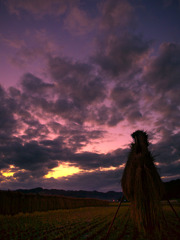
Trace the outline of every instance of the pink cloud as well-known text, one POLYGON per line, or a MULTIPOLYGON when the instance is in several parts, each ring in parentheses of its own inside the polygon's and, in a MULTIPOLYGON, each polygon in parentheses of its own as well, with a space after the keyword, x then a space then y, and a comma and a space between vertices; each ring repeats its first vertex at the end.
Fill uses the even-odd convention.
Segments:
POLYGON ((106 0, 101 6, 102 16, 101 25, 100 25, 102 29, 112 30, 113 29, 117 27, 124 27, 128 25, 132 20, 134 18, 133 14, 134 10, 132 5, 127 1, 123 0, 106 0))
POLYGON ((41 30, 31 31, 26 31, 24 37, 23 41, 19 38, 15 38, 14 36, 11 36, 11 38, 5 38, 4 36, 3 42, 4 40, 5 44, 10 46, 16 50, 15 54, 10 57, 11 59, 11 63, 16 66, 20 67, 29 65, 33 63, 35 61, 40 60, 41 63, 45 61, 47 58, 47 56, 52 55, 52 56, 56 54, 60 51, 61 47, 56 42, 52 35, 45 30, 43 29, 39 29, 41 30), (29 42, 29 39, 31 39, 31 42, 29 42))
POLYGON ((77 35, 82 35, 91 31, 92 31, 95 26, 96 20, 97 19, 92 19, 92 18, 88 16, 87 12, 86 12, 82 10, 77 7, 74 7, 70 9, 69 13, 65 19, 64 21, 64 25, 67 30, 71 33, 77 35))
POLYGON ((60 0, 62 1, 56 0, 45 0, 47 1, 41 0, 33 0, 29 1, 19 0, 8 0, 7 3, 8 8, 10 13, 13 14, 20 16, 21 9, 22 10, 24 10, 33 14, 37 17, 43 17, 46 15, 52 15, 57 16, 61 15, 65 12, 70 1, 66 0, 60 0))
POLYGON ((0 41, 6 45, 15 49, 19 49, 24 46, 25 46, 25 41, 22 39, 20 39, 17 37, 12 38, 14 39, 6 37, 2 35, 0 35, 0 41))

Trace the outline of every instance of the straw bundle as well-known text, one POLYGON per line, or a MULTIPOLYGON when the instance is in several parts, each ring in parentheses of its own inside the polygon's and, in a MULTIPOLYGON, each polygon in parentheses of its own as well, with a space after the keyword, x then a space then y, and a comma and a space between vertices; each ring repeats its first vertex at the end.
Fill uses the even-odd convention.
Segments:
POLYGON ((147 235, 154 233, 156 235, 156 239, 160 238, 161 227, 162 219, 162 212, 161 205, 160 201, 164 192, 164 187, 156 168, 154 164, 154 159, 150 152, 148 148, 149 143, 147 134, 143 131, 138 130, 132 134, 132 136, 136 142, 131 144, 131 150, 128 157, 128 160, 125 167, 121 182, 123 191, 125 196, 131 203, 131 214, 134 221, 139 230, 144 232, 147 235))

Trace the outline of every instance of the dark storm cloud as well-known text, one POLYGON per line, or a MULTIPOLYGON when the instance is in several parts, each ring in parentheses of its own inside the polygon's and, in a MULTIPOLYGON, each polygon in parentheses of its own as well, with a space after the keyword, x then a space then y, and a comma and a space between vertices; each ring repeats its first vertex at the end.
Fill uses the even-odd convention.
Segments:
POLYGON ((16 107, 13 111, 12 113, 16 115, 17 120, 18 124, 17 128, 21 129, 22 126, 21 121, 31 121, 33 118, 30 110, 31 110, 32 107, 30 99, 31 97, 31 93, 28 97, 28 94, 22 91, 21 90, 14 87, 10 87, 7 92, 8 96, 14 104, 16 107))
POLYGON ((151 110, 161 115, 159 117, 156 121, 156 125, 157 131, 163 132, 163 128, 164 130, 165 128, 170 131, 171 131, 171 134, 169 135, 173 134, 173 131, 177 129, 179 129, 180 125, 179 121, 180 115, 179 108, 180 104, 179 99, 175 100, 174 99, 175 95, 176 97, 178 93, 178 89, 172 92, 175 94, 171 97, 168 93, 167 96, 164 92, 163 94, 159 96, 159 98, 152 101, 151 110))
POLYGON ((98 141, 104 136, 106 132, 102 130, 91 130, 87 129, 81 125, 71 123, 64 125, 62 125, 56 122, 50 122, 48 125, 53 132, 54 134, 58 134, 63 140, 66 145, 73 152, 75 152, 95 140, 98 141))
POLYGON ((143 115, 141 113, 138 109, 133 110, 133 108, 128 115, 127 113, 127 117, 130 123, 131 121, 131 124, 135 124, 139 121, 142 120, 143 115))
MULTIPOLYGON (((98 141, 103 135, 105 131, 95 130, 88 130, 81 125, 73 124, 76 115, 79 119, 83 119, 82 114, 78 115, 82 110, 75 105, 72 101, 68 101, 67 98, 62 99, 58 98, 55 102, 46 99, 46 88, 49 88, 56 92, 53 85, 45 83, 40 79, 31 74, 27 74, 23 76, 21 84, 23 86, 22 91, 12 87, 9 90, 9 96, 3 89, 1 92, 1 97, 5 103, 12 111, 5 115, 7 118, 4 124, 6 124, 6 132, 8 128, 7 124, 11 123, 10 125, 10 129, 13 127, 15 131, 23 128, 23 133, 19 138, 9 137, 6 136, 6 141, 0 148, 2 158, 1 159, 1 168, 8 168, 8 166, 13 165, 19 169, 23 169, 23 171, 17 171, 17 178, 22 181, 23 175, 27 176, 27 174, 31 177, 36 175, 36 177, 44 176, 52 168, 58 166, 59 162, 70 162, 73 164, 87 169, 88 165, 92 165, 86 161, 94 161, 93 157, 81 160, 86 156, 79 155, 79 164, 75 152, 93 141, 97 139, 98 141), (46 124, 42 124, 38 119, 36 114, 39 114, 39 109, 37 108, 41 105, 42 112, 49 112, 53 115, 58 114, 65 119, 69 120, 69 123, 62 125, 57 122, 50 122, 46 124), (53 140, 48 137, 49 132, 52 131, 58 136, 60 136, 53 140), (18 123, 15 128, 14 122, 10 121, 14 113, 18 123), (42 94, 42 98, 38 96, 42 94), (80 164, 82 160, 83 164, 80 164), (78 108, 81 110, 77 111, 78 108)), ((95 167, 99 166, 99 162, 96 162, 95 167)), ((100 154, 97 159, 101 159, 100 154)), ((1 140, 3 137, 1 134, 1 140)))
POLYGON ((130 26, 128 25, 132 24, 132 20, 134 20, 134 13, 133 15, 134 10, 132 5, 127 1, 123 0, 107 0, 102 3, 101 2, 100 8, 102 15, 102 17, 100 23, 100 27, 105 30, 111 31, 116 29, 120 27, 120 28, 130 26))
POLYGON ((113 171, 113 170, 106 172, 108 171, 100 171, 81 173, 75 174, 71 176, 63 177, 56 179, 52 178, 48 179, 32 177, 27 173, 23 176, 24 175, 18 174, 18 175, 21 181, 21 182, 12 179, 7 182, 2 183, 2 188, 5 189, 9 188, 11 185, 11 189, 26 188, 34 188, 38 186, 41 187, 49 189, 55 189, 76 190, 88 190, 93 191, 93 190, 106 192, 108 191, 112 191, 112 189, 116 190, 117 191, 121 191, 121 187, 120 182, 122 170, 120 169, 121 170, 113 171))
MULTIPOLYGON (((116 167, 126 162, 129 150, 130 149, 119 149, 107 154, 99 154, 91 152, 86 152, 77 154, 62 147, 63 146, 61 138, 53 141, 49 140, 45 140, 39 143, 35 142, 31 142, 23 146, 19 143, 14 144, 12 149, 8 149, 11 153, 11 161, 8 162, 21 169, 25 169, 25 171, 20 171, 15 174, 16 180, 8 184, 13 188, 19 188, 19 186, 30 187, 42 186, 47 188, 78 189, 86 189, 103 191, 120 188, 120 181, 122 174, 123 168, 118 168, 117 170, 103 171, 96 170, 100 168, 106 168, 111 166, 116 167), (64 161, 70 162, 72 165, 77 166, 85 170, 95 170, 95 172, 87 172, 65 177, 58 179, 41 179, 47 172, 58 164, 57 159, 64 161), (12 153, 14 149, 14 153, 12 153)), ((177 134, 171 137, 171 142, 168 138, 163 142, 153 145, 153 152, 156 156, 156 161, 160 163, 160 166, 158 166, 161 176, 167 175, 170 176, 174 174, 178 174, 177 168, 179 168, 179 162, 176 161, 179 159, 179 135, 177 134)), ((5 183, 2 187, 6 187, 5 183)))
POLYGON ((79 166, 84 169, 95 169, 100 167, 101 162, 103 159, 104 155, 94 153, 90 152, 86 152, 82 153, 76 154, 73 156, 72 155, 73 159, 72 161, 76 162, 78 165, 79 166))
POLYGON ((24 140, 30 140, 34 138, 38 138, 38 139, 42 138, 46 138, 47 134, 48 136, 49 131, 47 127, 45 127, 47 126, 39 123, 37 124, 35 125, 37 126, 30 125, 30 123, 24 132, 24 136, 23 134, 22 137, 24 140))
POLYGON ((18 138, 10 136, 12 135, 10 134, 2 134, 1 132, 0 139, 1 139, 0 144, 0 163, 1 169, 4 169, 9 167, 12 163, 12 158, 14 154, 13 149, 17 146, 21 145, 22 144, 22 140, 18 138))
POLYGON ((153 150, 155 154, 156 154, 158 159, 156 160, 159 162, 167 164, 173 163, 180 159, 180 133, 176 133, 178 134, 169 134, 163 137, 165 138, 161 140, 161 141, 154 145, 153 146, 153 150))
MULTIPOLYGON (((0 164, 1 168, 7 168, 11 165, 24 170, 16 174, 22 180, 25 169, 25 176, 28 170, 29 176, 44 176, 52 168, 58 166, 59 161, 72 162, 72 164, 78 164, 75 161, 75 151, 79 149, 93 141, 102 137, 105 131, 93 130, 88 130, 76 124, 71 123, 62 125, 57 122, 52 122, 45 124, 41 124, 34 114, 32 116, 31 112, 33 108, 38 106, 37 97, 31 97, 30 91, 34 90, 34 94, 44 87, 44 83, 32 75, 28 83, 23 85, 23 92, 22 92, 15 88, 9 88, 10 98, 5 91, 1 89, 1 97, 5 104, 13 111, 3 116, 7 118, 4 124, 6 124, 6 136, 1 133, 1 140, 6 139, 0 147, 1 159, 0 164), (24 127, 23 134, 17 138, 11 137, 11 135, 7 136, 7 132, 8 128, 13 129, 15 131, 20 129, 22 122, 24 127), (53 131, 60 136, 53 140, 48 139, 48 134, 50 131, 53 131), (16 114, 18 124, 14 125, 14 121, 10 121, 13 114, 16 114), (38 89, 34 88, 34 79, 37 79, 38 89), (14 107, 13 101, 16 107, 14 107), (32 139, 39 139, 35 140, 32 139)), ((52 106, 52 113, 57 112, 57 108, 61 114, 73 110, 68 108, 64 101, 58 99, 52 106)), ((5 125, 1 126, 3 130, 5 125)))
POLYGON ((170 178, 170 180, 176 178, 177 179, 179 179, 180 175, 180 170, 179 172, 180 167, 180 163, 178 160, 177 162, 173 162, 163 166, 164 167, 160 167, 159 171, 161 175, 165 180, 165 181, 169 180, 168 178, 170 178), (166 179, 167 177, 167 180, 166 179))
POLYGON ((54 118, 55 117, 59 117, 69 122, 74 122, 78 124, 83 124, 84 121, 86 117, 85 113, 85 109, 75 103, 71 100, 67 98, 63 97, 58 98, 58 97, 55 92, 54 95, 57 99, 53 101, 54 100, 49 100, 44 97, 45 96, 41 97, 30 98, 29 101, 30 101, 32 105, 32 109, 38 113, 38 110, 41 117, 42 118, 46 118, 45 115, 45 114, 50 117, 54 118))
POLYGON ((91 65, 86 63, 74 62, 68 59, 57 58, 49 58, 49 71, 55 84, 54 93, 59 97, 55 102, 51 102, 49 107, 44 106, 48 111, 52 111, 56 114, 60 114, 63 118, 71 120, 81 124, 89 118, 89 111, 88 107, 93 106, 104 101, 107 93, 106 85, 100 76, 96 76, 93 72, 93 69, 91 65))
POLYGON ((90 103, 90 104, 94 102, 94 101, 98 102, 99 101, 103 101, 105 98, 105 90, 106 90, 101 78, 97 77, 89 81, 86 85, 82 86, 82 89, 79 89, 79 91, 77 91, 77 96, 75 96, 75 99, 79 100, 77 101, 82 101, 86 103, 90 103))
MULTIPOLYGON (((83 152, 83 147, 88 147, 96 143, 100 146, 102 140, 106 138, 108 127, 113 127, 121 123, 120 130, 127 123, 127 129, 141 125, 150 128, 155 134, 160 135, 157 143, 152 146, 153 152, 159 165, 161 176, 178 175, 180 151, 178 131, 179 127, 179 87, 180 65, 180 45, 173 43, 162 43, 156 55, 152 57, 151 41, 144 40, 143 36, 131 32, 134 19, 134 6, 127 1, 111 0, 101 1, 98 10, 101 15, 92 19, 88 13, 78 6, 79 1, 50 1, 34 0, 30 1, 14 0, 7 2, 9 12, 18 16, 23 19, 24 13, 30 13, 27 17, 35 17, 38 24, 38 18, 42 20, 44 16, 61 16, 64 29, 74 34, 74 43, 83 34, 92 34, 93 36, 96 49, 86 62, 82 62, 68 58, 58 56, 62 41, 58 42, 59 49, 51 38, 49 29, 25 32, 24 40, 3 38, 3 42, 17 50, 14 60, 19 61, 21 69, 23 63, 36 65, 40 58, 46 66, 46 81, 42 77, 36 76, 31 73, 27 73, 22 76, 19 88, 11 87, 6 91, 0 87, 0 169, 6 169, 13 165, 16 172, 13 177, 9 177, 7 183, 3 183, 5 188, 33 187, 42 186, 48 188, 82 189, 101 190, 119 189, 121 176, 123 168, 107 171, 100 171, 101 168, 118 167, 126 162, 129 148, 116 150, 108 153, 83 152), (43 176, 60 164, 65 162, 85 170, 79 174, 59 179, 44 179, 43 176), (93 35, 98 30, 98 37, 93 35)), ((6 180, 4 176, 0 173, 0 179, 6 180)), ((62 33, 62 39, 66 37, 62 33)), ((63 26, 59 24, 59 29, 63 26)))
POLYGON ((84 189, 84 190, 88 189, 94 191, 92 190, 105 191, 103 192, 112 191, 110 190, 114 189, 117 191, 121 191, 121 184, 120 184, 122 169, 116 170, 104 171, 88 172, 80 174, 76 174, 72 176, 67 177, 68 181, 65 181, 65 178, 63 179, 64 178, 57 180, 50 179, 49 183, 51 186, 51 181, 54 182, 55 186, 57 186, 59 182, 59 187, 60 186, 64 189, 71 189, 75 190, 78 188, 79 190, 84 189))
MULTIPOLYGON (((20 169, 26 170, 32 175, 43 176, 48 173, 49 169, 58 166, 58 160, 61 160, 65 158, 64 155, 65 155, 67 151, 62 142, 61 139, 59 139, 53 140, 51 145, 44 142, 44 146, 42 141, 40 144, 36 141, 32 141, 25 143, 22 142, 18 139, 11 139, 11 141, 5 145, 1 144, 0 148, 1 152, 3 155, 3 159, 1 159, 1 161, 19 168, 20 169)), ((20 174, 23 175, 23 172, 20 174)))
POLYGON ((28 74, 25 74, 22 78, 21 84, 23 88, 24 91, 31 94, 36 93, 40 94, 45 92, 46 91, 52 90, 51 89, 55 86, 52 84, 43 82, 42 79, 38 78, 30 73, 26 73, 28 74))
POLYGON ((124 34, 123 36, 119 37, 118 37, 114 35, 110 35, 105 39, 104 39, 98 43, 98 47, 96 55, 92 58, 92 62, 93 61, 101 67, 101 69, 113 76, 116 77, 120 74, 125 74, 135 69, 135 67, 137 72, 137 70, 139 61, 144 57, 144 55, 148 53, 149 47, 149 42, 143 40, 141 36, 129 34, 124 34))
POLYGON ((118 107, 112 104, 112 106, 108 107, 105 105, 99 106, 98 108, 92 109, 91 113, 89 117, 92 121, 95 121, 98 125, 102 125, 115 126, 120 122, 124 120, 122 113, 118 107))
MULTIPOLYGON (((32 173, 29 171, 16 171, 18 172, 14 173, 13 177, 17 179, 19 183, 26 183, 28 179, 28 183, 30 181, 33 181, 34 177, 32 177, 32 173)), ((38 176, 41 177, 39 176, 43 176, 43 174, 39 174, 38 176)), ((45 172, 44 173, 45 175, 45 172)))
POLYGON ((86 170, 91 169, 96 169, 101 167, 104 168, 113 167, 117 167, 122 164, 126 161, 127 149, 116 149, 118 150, 105 154, 101 154, 90 152, 86 152, 75 154, 72 155, 70 159, 72 160, 70 161, 77 163, 79 167, 86 170))
POLYGON ((120 86, 117 86, 112 90, 111 95, 112 100, 116 103, 118 107, 123 108, 121 109, 128 107, 128 105, 129 105, 133 104, 135 100, 133 95, 132 91, 127 88, 124 88, 120 86))
MULTIPOLYGON (((1 153, 4 156, 1 160, 1 168, 7 168, 9 164, 25 171, 19 171, 14 175, 21 184, 26 178, 30 179, 23 183, 29 184, 29 180, 35 179, 39 179, 39 183, 45 181, 41 178, 51 169, 57 167, 60 162, 68 162, 75 166, 85 170, 95 170, 97 171, 93 173, 82 174, 69 177, 69 181, 59 180, 64 187, 70 185, 75 188, 74 182, 81 185, 82 178, 89 187, 88 182, 92 176, 100 181, 98 189, 107 189, 101 180, 100 176, 105 174, 111 187, 110 180, 113 177, 112 186, 118 179, 113 175, 117 172, 120 179, 122 169, 118 171, 98 172, 96 169, 102 168, 117 167, 126 162, 128 149, 122 149, 106 154, 101 154, 90 152, 75 153, 75 152, 95 139, 99 140, 103 135, 103 131, 88 131, 77 125, 70 124, 62 125, 57 122, 48 123, 47 126, 34 119, 30 114, 28 118, 24 118, 23 121, 27 126, 21 139, 12 139, 6 146, 1 146, 1 153), (60 138, 52 140, 46 138, 49 126, 60 138), (43 135, 40 141, 30 141, 34 137, 39 137, 43 135), (29 139, 30 142, 23 143, 22 140, 29 139), (74 181, 72 185, 71 180, 74 181)), ((67 119, 71 117, 68 113, 76 114, 77 111, 73 112, 75 106, 73 101, 65 98, 58 98, 55 102, 49 101, 44 96, 32 98, 30 92, 34 90, 34 94, 45 87, 49 87, 55 91, 53 86, 48 86, 41 80, 32 75, 29 82, 23 81, 23 92, 21 93, 18 89, 10 88, 11 102, 3 90, 1 94, 3 99, 8 99, 7 103, 12 102, 12 98, 16 100, 15 102, 19 104, 17 108, 13 108, 11 104, 8 105, 11 109, 22 117, 21 112, 26 111, 23 107, 23 100, 26 99, 30 111, 33 103, 34 107, 38 105, 38 99, 45 103, 42 108, 45 111, 60 115, 67 119), (35 85, 39 85, 37 90, 35 85), (36 78, 36 83, 33 82, 36 78), (66 116, 62 114, 67 114, 66 116)), ((97 109, 98 118, 95 118, 99 123, 113 126, 123 119, 123 116, 133 121, 141 115, 138 112, 138 99, 135 93, 131 89, 117 85, 112 90, 110 97, 114 104, 110 108, 105 106, 97 109)), ((173 155, 177 150, 176 144, 180 140, 175 139, 170 146, 172 151, 168 151, 169 142, 161 142, 154 146, 154 152, 158 154, 158 150, 165 153, 158 158, 158 162, 163 163, 160 166, 161 174, 177 174, 177 169, 178 161, 177 155, 173 155), (171 166, 168 172, 165 162, 171 159, 169 163, 171 166)), ((74 91, 69 88, 69 92, 74 91)), ((41 94, 45 93, 42 89, 41 94)), ((71 120, 74 120, 73 115, 71 120)))
POLYGON ((149 83, 156 91, 161 92, 167 91, 171 89, 175 89, 179 87, 180 66, 180 46, 179 44, 171 43, 162 43, 160 47, 159 53, 156 58, 155 56, 152 60, 146 72, 144 77, 146 81, 150 82, 149 83))
MULTIPOLYGON (((51 58, 53 57, 49 58, 49 70, 52 75, 53 79, 58 82, 63 82, 64 80, 64 85, 68 86, 69 85, 75 84, 80 81, 85 81, 89 79, 88 76, 89 75, 92 68, 91 67, 91 66, 85 63, 76 62, 72 62, 72 60, 70 59, 57 57, 53 58, 51 58)), ((72 85, 75 86, 77 85, 72 85)))
MULTIPOLYGON (((9 164, 24 170, 22 171, 18 171, 16 178, 23 182, 23 176, 32 178, 32 176, 37 177, 41 177, 48 173, 49 170, 57 166, 61 162, 69 162, 73 165, 86 170, 92 169, 96 169, 100 167, 119 166, 124 160, 124 154, 120 155, 114 154, 97 154, 92 152, 78 153, 75 152, 95 140, 100 141, 106 131, 100 130, 89 130, 81 125, 73 123, 73 121, 80 111, 77 111, 72 100, 70 101, 66 98, 62 99, 58 98, 55 102, 46 99, 41 90, 49 86, 44 85, 43 81, 32 75, 25 75, 22 82, 23 90, 21 93, 18 89, 12 88, 8 89, 12 98, 14 98, 18 106, 15 113, 19 115, 19 120, 25 124, 26 128, 20 138, 16 139, 11 139, 6 145, 1 147, 1 151, 4 157, 1 159, 1 163, 7 163, 1 167, 6 168, 9 164), (40 102, 45 104, 41 106, 44 112, 50 112, 53 114, 59 114, 65 119, 69 120, 69 124, 67 123, 64 125, 54 121, 47 123, 47 125, 41 124, 37 118, 31 114, 33 108, 40 106, 40 102), (51 141, 47 136, 50 130, 59 136, 59 137, 51 141), (43 95, 40 99, 39 96, 32 96, 40 91, 43 95), (24 113, 29 113, 28 117, 25 117, 24 113), (34 91, 31 97, 31 91, 34 91), (40 140, 33 140, 35 138, 40 140), (33 86, 39 86, 37 88, 33 86)), ((78 117, 82 119, 82 114, 78 117)), ((87 78, 85 82, 89 82, 87 78)))
POLYGON ((156 113, 161 114, 157 121, 156 124, 159 129, 166 128, 172 131, 180 127, 178 118, 179 119, 180 115, 179 108, 180 104, 179 93, 179 89, 180 85, 179 81, 180 71, 180 47, 178 44, 170 43, 163 43, 160 47, 158 55, 152 58, 149 65, 148 65, 144 74, 142 77, 144 81, 145 85, 147 85, 147 89, 151 89, 151 96, 152 94, 151 103, 149 100, 149 104, 151 104, 150 110, 156 113))
POLYGON ((54 107, 54 113, 59 113, 63 115, 63 113, 67 114, 72 111, 75 107, 74 103, 72 101, 68 101, 68 99, 58 99, 55 103, 53 107, 54 107))
POLYGON ((39 107, 45 112, 50 113, 54 115, 58 115, 63 118, 68 120, 74 122, 81 124, 86 120, 88 114, 87 107, 89 104, 93 104, 105 98, 105 87, 102 81, 99 77, 96 77, 90 73, 91 66, 85 64, 68 62, 68 61, 56 58, 51 61, 50 66, 50 72, 52 73, 55 84, 50 83, 46 83, 42 80, 31 74, 25 74, 22 79, 21 84, 23 88, 23 96, 27 105, 32 106, 31 108, 35 110, 35 108, 39 107), (53 94, 55 99, 55 100, 48 99, 48 97, 52 98, 53 94))
POLYGON ((152 152, 155 157, 155 161, 159 163, 157 167, 159 172, 161 176, 165 178, 166 181, 168 180, 167 176, 168 177, 171 179, 176 178, 176 175, 178 179, 180 175, 179 169, 180 169, 180 133, 172 134, 171 131, 166 131, 166 129, 164 129, 164 136, 161 141, 151 146, 152 148, 152 152))
POLYGON ((21 94, 20 90, 14 87, 10 87, 9 90, 10 96, 15 99, 21 96, 21 94))
MULTIPOLYGON (((21 134, 21 138, 26 141, 27 141, 37 138, 35 139, 45 138, 49 131, 47 126, 39 121, 36 114, 36 113, 40 110, 36 108, 40 105, 38 105, 39 95, 42 95, 41 94, 46 96, 46 90, 44 90, 45 87, 49 88, 49 84, 47 84, 47 85, 37 78, 37 84, 33 84, 36 79, 32 74, 32 76, 28 74, 28 79, 24 76, 23 78, 23 82, 23 90, 22 92, 19 90, 13 87, 9 88, 9 97, 16 107, 13 109, 12 114, 16 116, 16 127, 14 127, 14 131, 18 132, 17 133, 23 129, 23 134, 21 134), (34 85, 38 86, 37 90, 34 86, 34 85), (29 80, 26 82, 27 79, 29 80)), ((45 100, 44 106, 45 104, 47 101, 44 99, 46 98, 40 98, 45 100)))
POLYGON ((70 149, 74 152, 89 144, 95 140, 98 142, 100 141, 100 140, 104 135, 105 131, 96 130, 88 131, 84 129, 85 130, 81 129, 83 130, 73 131, 69 130, 68 133, 67 138, 67 142, 70 149))
POLYGON ((115 111, 116 115, 114 116, 123 116, 123 118, 131 122, 132 123, 138 121, 142 116, 139 105, 139 99, 137 93, 135 92, 131 89, 127 87, 121 87, 120 85, 116 85, 112 90, 111 94, 111 98, 114 104, 116 105, 117 111, 115 111))
MULTIPOLYGON (((72 176, 63 177, 59 179, 41 179, 41 176, 46 173, 42 167, 38 176, 37 171, 23 173, 17 173, 17 177, 22 181, 24 180, 24 187, 31 186, 40 186, 48 188, 53 188, 72 189, 77 190, 77 185, 79 189, 87 189, 92 190, 107 191, 113 189, 117 190, 117 191, 121 189, 120 182, 122 176, 123 168, 119 168, 116 170, 103 171, 95 170, 101 167, 118 166, 126 162, 129 150, 130 149, 117 149, 117 150, 107 154, 99 154, 88 152, 77 154, 69 154, 68 158, 70 157, 72 160, 72 164, 75 163, 81 168, 86 170, 91 169, 96 171, 92 172, 79 173, 72 176), (26 177, 29 176, 29 178, 26 177)), ((171 140, 167 139, 166 141, 156 144, 152 146, 153 150, 153 154, 156 155, 155 159, 159 164, 158 169, 162 177, 163 176, 170 176, 179 174, 178 170, 180 165, 178 161, 179 157, 179 134, 175 134, 177 135, 171 137, 171 140)))
MULTIPOLYGON (((8 166, 13 165, 21 169, 25 169, 34 172, 38 169, 38 170, 43 169, 42 173, 44 172, 48 172, 48 169, 52 167, 52 161, 54 167, 58 165, 57 159, 61 159, 61 144, 59 141, 58 152, 58 158, 53 158, 55 149, 54 147, 53 151, 53 155, 50 148, 39 144, 37 141, 33 141, 34 138, 40 139, 41 138, 46 138, 49 131, 46 125, 42 124, 33 116, 32 116, 30 111, 32 106, 29 102, 27 95, 23 94, 18 90, 14 88, 10 88, 9 91, 10 95, 1 88, 0 91, 1 104, 0 109, 1 118, 0 123, 0 136, 1 140, 0 145, 0 164, 1 168, 8 168, 8 166), (20 132, 22 128, 24 133, 19 135, 19 130, 20 132), (20 136, 15 138, 15 135, 20 136), (16 118, 15 120, 14 115, 16 118)), ((37 171, 38 175, 42 171, 37 171)))
POLYGON ((55 101, 49 101, 44 98, 42 98, 34 99, 33 102, 37 104, 42 109, 44 113, 49 113, 53 116, 58 116, 67 121, 73 122, 83 125, 84 122, 87 116, 86 115, 86 110, 83 105, 83 103, 81 103, 79 104, 74 101, 70 99, 69 100, 67 95, 67 98, 63 97, 64 98, 59 98, 55 101))
POLYGON ((9 135, 16 131, 16 121, 13 115, 14 110, 16 109, 16 105, 13 99, 9 98, 8 96, 1 86, 0 87, 0 132, 1 134, 4 133, 8 135, 9 135))
MULTIPOLYGON (((20 138, 12 138, 5 142, 3 146, 1 143, 0 150, 2 155, 1 162, 2 168, 12 165, 21 169, 28 171, 30 175, 38 177, 43 176, 48 173, 51 168, 58 166, 59 162, 69 162, 74 165, 86 170, 92 169, 96 169, 100 167, 118 166, 123 163, 125 158, 126 150, 121 150, 107 154, 98 154, 90 152, 76 153, 74 151, 80 148, 88 143, 93 139, 98 139, 102 133, 98 131, 86 132, 77 132, 73 134, 71 130, 71 134, 68 132, 57 138, 53 140, 43 140, 39 142, 33 141, 23 143, 20 138)), ((23 175, 22 171, 18 176, 23 175)))
POLYGON ((92 66, 90 65, 85 63, 73 62, 71 60, 59 58, 55 57, 57 58, 50 58, 49 63, 49 70, 51 74, 54 81, 55 81, 57 90, 63 95, 67 96, 65 97, 70 97, 74 102, 81 105, 86 104, 91 104, 91 103, 104 100, 105 96, 105 86, 103 80, 99 77, 101 76, 95 76, 92 72, 92 66))
POLYGON ((119 123, 124 120, 124 118, 120 109, 113 107, 115 108, 111 108, 113 109, 111 112, 108 122, 107 121, 108 126, 112 127, 117 125, 119 123))
MULTIPOLYGON (((116 169, 118 170, 100 171, 96 168, 114 166, 118 166, 125 162, 125 155, 127 154, 127 150, 119 149, 113 152, 106 155, 101 154, 97 154, 88 152, 80 154, 67 154, 66 158, 72 160, 71 164, 86 170, 94 170, 94 172, 81 172, 72 176, 62 177, 58 179, 51 178, 49 179, 41 178, 47 173, 48 167, 48 162, 52 165, 52 161, 47 161, 47 159, 52 152, 46 148, 50 152, 43 161, 40 156, 41 161, 36 156, 36 160, 31 160, 35 156, 33 152, 34 148, 36 149, 36 153, 38 154, 42 153, 43 158, 45 150, 39 146, 33 146, 34 143, 30 143, 30 145, 25 146, 24 150, 21 149, 19 156, 18 155, 19 159, 17 165, 22 167, 26 170, 21 171, 17 171, 14 175, 15 179, 9 179, 9 181, 2 184, 2 188, 7 188, 16 189, 20 187, 24 187, 27 188, 40 186, 46 188, 69 189, 76 190, 78 189, 106 191, 114 189, 120 189, 120 181, 122 172, 122 168, 116 169), (31 150, 29 147, 31 144, 31 150)), ((58 153, 55 149, 53 142, 44 142, 44 146, 52 147, 56 157, 57 157, 58 153)), ((56 166, 56 160, 51 167, 52 168, 56 166)), ((65 153, 63 159, 65 159, 65 153)))

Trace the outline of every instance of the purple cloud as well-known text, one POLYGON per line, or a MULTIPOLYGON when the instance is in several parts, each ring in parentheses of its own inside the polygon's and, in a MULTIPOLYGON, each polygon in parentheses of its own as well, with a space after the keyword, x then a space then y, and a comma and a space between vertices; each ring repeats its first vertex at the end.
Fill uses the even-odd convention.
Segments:
POLYGON ((149 42, 144 41, 141 36, 134 35, 130 34, 124 34, 123 36, 119 37, 118 37, 114 35, 109 35, 109 36, 98 43, 98 49, 96 54, 92 59, 92 61, 99 65, 103 71, 104 71, 114 77, 116 77, 120 75, 126 74, 133 71, 139 67, 140 67, 139 63, 142 58, 147 54, 148 54, 149 48, 149 42))

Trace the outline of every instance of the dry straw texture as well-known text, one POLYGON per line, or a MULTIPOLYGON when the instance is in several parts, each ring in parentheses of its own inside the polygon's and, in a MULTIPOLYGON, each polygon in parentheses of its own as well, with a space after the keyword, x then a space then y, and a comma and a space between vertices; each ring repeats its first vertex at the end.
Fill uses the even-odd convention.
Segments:
POLYGON ((132 134, 132 136, 136 142, 131 144, 131 148, 121 181, 124 194, 131 203, 131 214, 134 221, 139 230, 147 235, 151 234, 152 237, 155 233, 156 239, 160 239, 161 227, 163 216, 161 205, 160 201, 164 192, 164 187, 156 168, 154 164, 154 159, 148 148, 149 143, 147 134, 143 131, 138 130, 132 134))

